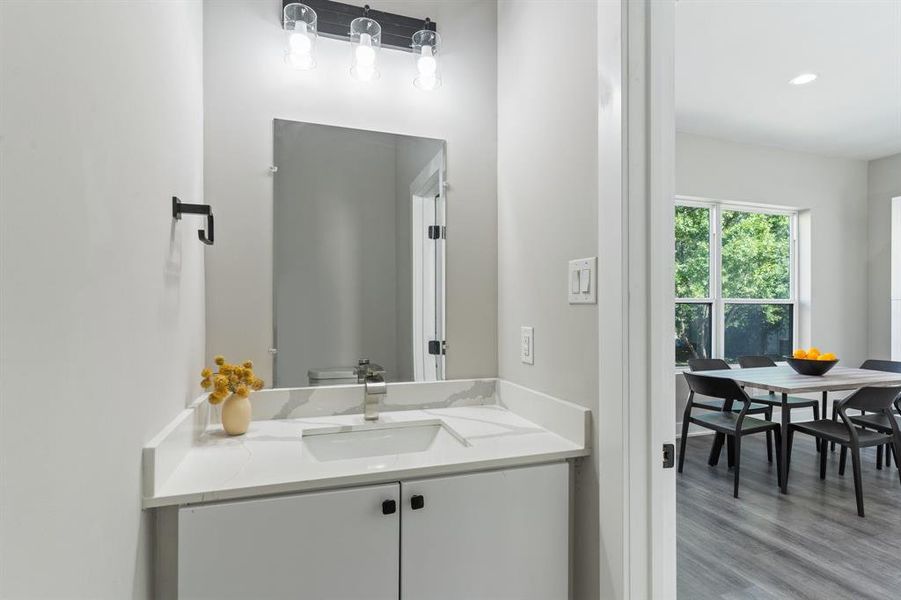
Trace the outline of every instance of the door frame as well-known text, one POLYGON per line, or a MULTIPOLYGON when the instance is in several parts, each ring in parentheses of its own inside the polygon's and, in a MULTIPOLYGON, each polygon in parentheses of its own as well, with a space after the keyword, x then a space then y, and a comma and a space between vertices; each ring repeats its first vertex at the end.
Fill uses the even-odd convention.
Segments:
POLYGON ((445 332, 445 239, 435 240, 434 303, 433 326, 425 327, 422 311, 423 301, 423 288, 422 267, 426 254, 423 244, 423 224, 432 212, 429 223, 444 228, 445 220, 444 150, 443 149, 426 164, 410 185, 412 258, 411 256, 413 324, 412 328, 414 369, 414 381, 427 381, 444 380, 445 358, 442 353, 435 357, 436 367, 434 377, 426 376, 429 354, 423 344, 426 339, 425 330, 433 331, 435 339, 443 340, 445 332))
POLYGON ((674 328, 673 253, 675 103, 674 94, 674 0, 621 0, 617 2, 598 2, 598 32, 599 280, 606 288, 599 296, 599 414, 596 446, 603 482, 599 490, 601 599, 673 599, 676 594, 676 512, 675 469, 663 469, 663 445, 675 443, 675 419, 672 339, 674 328))
POLYGON ((901 360, 901 196, 891 197, 890 206, 890 287, 890 360, 901 360))

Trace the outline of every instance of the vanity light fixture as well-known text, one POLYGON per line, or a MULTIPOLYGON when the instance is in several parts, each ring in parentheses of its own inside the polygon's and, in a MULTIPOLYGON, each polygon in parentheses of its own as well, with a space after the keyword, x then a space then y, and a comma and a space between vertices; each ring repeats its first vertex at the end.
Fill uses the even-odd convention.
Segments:
POLYGON ((807 84, 812 82, 818 78, 818 75, 815 73, 802 73, 793 78, 789 82, 790 84, 798 86, 807 84))
MULTIPOLYGON (((378 22, 366 16, 353 19, 350 25, 350 40, 352 48, 352 60, 350 72, 355 79, 366 82, 378 79, 380 75, 377 62, 378 54, 381 44, 381 27, 378 22)), ((364 8, 364 15, 369 13, 369 8, 367 4, 364 8)))
POLYGON ((317 13, 309 6, 299 3, 288 3, 283 10, 283 26, 286 35, 285 62, 295 70, 310 70, 316 67, 315 51, 317 36, 317 13))
POLYGON ((435 21, 370 9, 369 4, 361 7, 332 0, 304 0, 303 4, 289 0, 282 0, 280 16, 286 37, 285 61, 296 69, 312 69, 316 66, 315 53, 317 36, 352 42, 351 75, 360 81, 372 81, 380 77, 378 61, 381 47, 415 53, 417 74, 413 82, 418 89, 431 90, 442 85, 437 59, 440 42, 435 21))
POLYGON ((417 74, 413 81, 414 87, 426 91, 431 91, 441 86, 441 79, 438 67, 437 57, 440 44, 440 36, 436 31, 429 29, 430 19, 425 19, 425 28, 415 33, 412 37, 412 47, 416 63, 417 74))

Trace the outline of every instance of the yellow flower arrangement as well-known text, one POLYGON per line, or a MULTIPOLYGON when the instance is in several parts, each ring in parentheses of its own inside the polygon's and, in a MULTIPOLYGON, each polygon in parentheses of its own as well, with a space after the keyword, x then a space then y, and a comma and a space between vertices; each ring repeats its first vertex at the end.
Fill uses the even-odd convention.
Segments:
POLYGON ((233 393, 244 398, 249 397, 252 391, 258 391, 264 388, 265 382, 254 374, 252 361, 248 360, 238 364, 228 364, 222 355, 218 355, 213 359, 219 370, 215 373, 209 368, 204 368, 201 372, 201 387, 206 390, 213 389, 208 396, 208 401, 215 405, 221 403, 229 394, 233 393))
POLYGON ((211 404, 215 405, 221 403, 227 396, 229 392, 222 390, 216 390, 209 395, 208 400, 211 404))

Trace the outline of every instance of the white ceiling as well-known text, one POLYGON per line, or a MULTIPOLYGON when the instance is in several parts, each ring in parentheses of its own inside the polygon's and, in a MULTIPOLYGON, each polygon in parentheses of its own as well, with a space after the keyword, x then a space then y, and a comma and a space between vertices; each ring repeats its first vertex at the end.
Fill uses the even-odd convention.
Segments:
POLYGON ((901 0, 679 0, 676 5, 676 110, 678 130, 734 141, 865 160, 901 153, 901 0), (816 72, 820 78, 804 86, 789 85, 788 80, 803 72, 816 72))

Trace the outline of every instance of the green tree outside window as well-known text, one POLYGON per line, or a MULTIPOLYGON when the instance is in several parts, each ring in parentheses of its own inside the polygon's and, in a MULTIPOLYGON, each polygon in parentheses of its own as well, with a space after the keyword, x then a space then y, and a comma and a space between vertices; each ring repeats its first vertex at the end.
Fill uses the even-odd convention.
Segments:
MULTIPOLYGON (((726 300, 722 317, 726 360, 732 360, 743 354, 765 354, 777 359, 791 351, 793 312, 791 305, 764 302, 751 304, 729 303, 729 299, 791 300, 791 216, 725 209, 720 211, 721 252, 720 295, 726 300)), ((712 255, 710 245, 710 207, 675 206, 675 294, 677 299, 711 299, 710 263, 712 255)), ((708 302, 677 302, 675 309, 676 362, 683 365, 690 357, 711 357, 713 317, 713 305, 708 302)))

